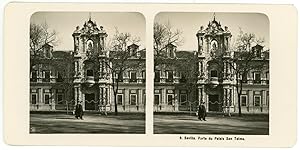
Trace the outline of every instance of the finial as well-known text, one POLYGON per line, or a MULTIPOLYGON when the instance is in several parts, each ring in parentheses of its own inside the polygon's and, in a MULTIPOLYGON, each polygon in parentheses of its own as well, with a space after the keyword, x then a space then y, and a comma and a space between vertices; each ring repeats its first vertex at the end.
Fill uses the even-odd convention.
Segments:
POLYGON ((214 20, 212 21, 215 21, 215 11, 213 14, 214 20))
POLYGON ((89 12, 89 21, 91 21, 91 12, 89 12))

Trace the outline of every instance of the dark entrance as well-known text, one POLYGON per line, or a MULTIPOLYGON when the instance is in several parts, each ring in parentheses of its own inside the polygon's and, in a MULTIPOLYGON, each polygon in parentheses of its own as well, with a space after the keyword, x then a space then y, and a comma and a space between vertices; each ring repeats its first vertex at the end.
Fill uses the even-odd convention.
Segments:
POLYGON ((85 110, 97 110, 97 104, 95 98, 95 94, 93 93, 89 94, 85 94, 85 110))
POLYGON ((209 95, 209 111, 219 111, 218 96, 219 95, 209 95))

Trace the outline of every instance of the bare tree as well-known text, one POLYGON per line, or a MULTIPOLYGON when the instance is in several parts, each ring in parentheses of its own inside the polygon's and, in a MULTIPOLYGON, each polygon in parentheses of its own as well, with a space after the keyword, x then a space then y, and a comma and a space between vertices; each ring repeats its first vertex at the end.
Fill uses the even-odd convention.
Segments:
POLYGON ((72 106, 74 106, 75 101, 73 98, 73 91, 74 83, 73 85, 74 75, 75 74, 74 69, 73 63, 74 61, 72 55, 68 52, 56 52, 60 56, 58 56, 52 60, 50 65, 53 67, 56 72, 56 82, 53 86, 54 88, 59 89, 63 89, 64 91, 65 98, 64 100, 66 107, 67 114, 68 114, 70 109, 73 109, 69 107, 72 106))
POLYGON ((233 46, 234 47, 232 52, 226 52, 224 51, 214 56, 214 61, 220 66, 221 70, 220 76, 226 76, 227 72, 224 72, 224 64, 228 64, 233 71, 232 74, 234 74, 235 78, 235 85, 236 91, 238 95, 238 108, 239 116, 242 116, 241 107, 241 97, 244 84, 243 78, 244 79, 246 78, 248 73, 252 70, 262 70, 268 67, 268 61, 265 57, 261 57, 260 52, 258 52, 254 49, 252 49, 253 45, 257 44, 261 44, 265 41, 259 37, 258 39, 254 33, 247 33, 243 32, 240 28, 240 31, 233 46))
POLYGON ((119 88, 119 82, 122 81, 123 75, 124 72, 130 69, 134 68, 134 69, 138 68, 145 67, 145 63, 144 60, 142 60, 141 56, 138 56, 139 50, 132 50, 128 48, 129 44, 136 44, 136 45, 140 42, 140 38, 132 36, 130 33, 127 33, 119 32, 117 28, 116 29, 115 33, 113 36, 109 45, 110 50, 111 48, 110 54, 109 61, 105 62, 109 69, 109 72, 112 78, 112 85, 114 97, 114 103, 115 115, 118 115, 117 104, 117 95, 119 88))
POLYGON ((180 58, 177 58, 174 62, 176 69, 181 75, 180 83, 178 84, 176 84, 176 88, 186 89, 187 91, 188 97, 189 95, 188 101, 190 113, 194 107, 192 106, 197 106, 198 104, 195 105, 194 103, 199 102, 194 100, 198 99, 196 96, 198 76, 199 75, 198 66, 198 62, 197 56, 190 52, 185 52, 184 50, 181 54, 180 58))
POLYGON ((35 56, 38 55, 43 48, 44 45, 49 44, 53 46, 57 45, 59 41, 57 35, 58 34, 55 30, 51 30, 46 22, 44 24, 40 24, 30 23, 30 50, 31 54, 35 56))
POLYGON ((169 21, 165 24, 163 24, 156 22, 154 24, 154 51, 155 59, 154 66, 155 66, 165 59, 166 55, 166 50, 167 46, 171 44, 176 46, 180 46, 183 42, 182 33, 182 31, 178 29, 173 29, 173 28, 169 21))

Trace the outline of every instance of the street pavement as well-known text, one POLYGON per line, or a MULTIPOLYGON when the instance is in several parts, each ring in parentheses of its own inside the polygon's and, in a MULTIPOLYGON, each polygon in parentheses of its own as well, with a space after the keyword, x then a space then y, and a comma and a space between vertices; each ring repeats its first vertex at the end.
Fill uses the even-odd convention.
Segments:
MULTIPOLYGON (((61 113, 55 113, 46 114, 48 113, 38 114, 34 113, 30 115, 30 133, 54 134, 57 133, 71 133, 108 134, 145 134, 145 114, 120 114, 117 116, 110 114, 106 116, 97 114, 84 114, 84 120, 75 119, 74 115, 68 115, 61 113)), ((154 114, 154 134, 218 134, 251 135, 269 135, 269 120, 267 115, 245 115, 241 117, 235 116, 231 117, 219 115, 209 115, 206 119, 208 121, 201 121, 197 119, 197 116, 192 116, 188 114, 154 114)))
POLYGON ((30 133, 43 133, 47 134, 58 133, 87 133, 94 134, 92 133, 103 134, 128 134, 132 133, 139 134, 145 134, 145 114, 120 114, 117 116, 110 114, 106 116, 97 114, 86 114, 83 116, 84 120, 77 119, 72 115, 52 113, 48 114, 38 114, 30 114, 30 133))
POLYGON ((197 116, 192 116, 187 114, 181 115, 174 115, 154 115, 154 134, 223 134, 246 135, 269 135, 269 122, 268 115, 245 115, 241 117, 235 116, 230 117, 226 116, 218 115, 211 115, 206 118, 207 121, 202 121, 198 120, 197 116))

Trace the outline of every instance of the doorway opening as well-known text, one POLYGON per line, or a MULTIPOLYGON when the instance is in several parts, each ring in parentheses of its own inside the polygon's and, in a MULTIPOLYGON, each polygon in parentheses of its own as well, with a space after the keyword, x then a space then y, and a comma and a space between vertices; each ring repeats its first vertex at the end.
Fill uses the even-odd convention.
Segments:
POLYGON ((98 106, 97 108, 96 98, 95 100, 95 94, 93 93, 89 94, 85 94, 85 110, 97 110, 98 106))
POLYGON ((209 111, 216 111, 214 112, 219 111, 219 102, 218 104, 219 100, 218 101, 219 97, 218 95, 209 95, 209 107, 208 105, 209 111))

